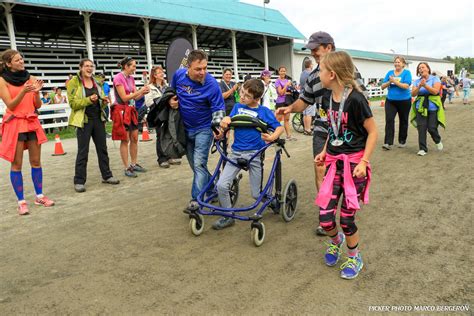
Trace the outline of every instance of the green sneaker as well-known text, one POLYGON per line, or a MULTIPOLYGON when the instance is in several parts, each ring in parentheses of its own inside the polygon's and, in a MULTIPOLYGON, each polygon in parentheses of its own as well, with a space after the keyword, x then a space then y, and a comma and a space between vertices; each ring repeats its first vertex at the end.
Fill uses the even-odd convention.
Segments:
POLYGON ((329 247, 326 250, 325 257, 324 255, 326 265, 331 266, 331 267, 336 265, 339 260, 341 256, 341 247, 345 240, 345 235, 341 233, 339 233, 341 240, 341 242, 337 245, 331 242, 325 244, 329 247))
POLYGON ((363 263, 362 258, 360 252, 354 257, 348 257, 347 261, 341 265, 341 278, 346 279, 352 279, 356 278, 363 267, 363 263))

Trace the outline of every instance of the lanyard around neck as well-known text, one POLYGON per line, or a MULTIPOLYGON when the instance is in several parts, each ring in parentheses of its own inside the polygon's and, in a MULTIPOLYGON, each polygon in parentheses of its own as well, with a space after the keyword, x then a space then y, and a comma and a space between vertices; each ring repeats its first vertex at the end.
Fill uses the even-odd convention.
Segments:
POLYGON ((348 95, 349 88, 345 87, 344 91, 339 107, 338 111, 337 124, 336 124, 333 111, 332 110, 332 105, 333 93, 331 93, 331 95, 329 105, 329 114, 332 128, 336 139, 338 138, 339 130, 341 125, 343 108, 348 95))

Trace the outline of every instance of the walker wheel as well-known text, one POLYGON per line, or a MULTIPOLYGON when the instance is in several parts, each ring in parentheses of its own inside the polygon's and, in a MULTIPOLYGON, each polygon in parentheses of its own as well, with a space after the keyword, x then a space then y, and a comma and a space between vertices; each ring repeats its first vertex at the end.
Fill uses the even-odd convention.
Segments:
POLYGON ((252 242, 258 247, 262 245, 264 241, 265 235, 265 227, 263 223, 260 222, 252 224, 251 235, 252 242))
POLYGON ((282 217, 285 222, 289 222, 292 221, 295 216, 297 211, 296 206, 297 208, 297 193, 298 193, 296 181, 292 178, 286 185, 283 197, 283 208, 280 212, 282 217))
POLYGON ((202 215, 197 213, 196 213, 191 216, 189 224, 191 231, 193 235, 197 236, 201 235, 204 229, 204 219, 202 215))
POLYGON ((240 178, 237 177, 233 179, 231 187, 229 193, 232 207, 236 207, 235 206, 239 197, 239 183, 241 176, 240 174, 240 178))

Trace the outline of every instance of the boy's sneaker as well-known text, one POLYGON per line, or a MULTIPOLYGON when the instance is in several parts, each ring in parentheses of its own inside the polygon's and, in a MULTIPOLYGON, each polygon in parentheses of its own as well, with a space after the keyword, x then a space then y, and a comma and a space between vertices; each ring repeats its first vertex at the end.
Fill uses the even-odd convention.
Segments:
POLYGON ((136 174, 131 166, 129 166, 126 170, 125 168, 124 174, 125 176, 135 178, 137 177, 137 174, 136 174))
POLYGON ((338 234, 340 234, 341 242, 337 245, 331 242, 329 243, 325 243, 329 246, 326 250, 325 257, 324 255, 326 265, 331 266, 331 267, 336 265, 339 260, 341 256, 341 248, 345 240, 345 235, 341 233, 338 234))
POLYGON ((18 211, 19 215, 28 215, 29 213, 28 206, 26 201, 23 201, 18 203, 18 211))
POLYGON ((420 156, 424 156, 428 153, 427 152, 423 150, 419 150, 421 151, 418 151, 417 155, 420 156))
POLYGON ((137 162, 137 164, 130 165, 130 166, 133 170, 135 172, 145 172, 147 171, 144 167, 140 166, 137 162))
POLYGON ((341 278, 346 279, 352 279, 356 278, 363 267, 363 263, 362 258, 360 252, 354 257, 348 257, 347 261, 341 265, 341 278))
POLYGON ((233 218, 229 217, 220 217, 212 226, 212 228, 216 230, 220 230, 231 226, 234 225, 235 221, 233 218))
POLYGON ((440 151, 442 151, 444 147, 442 143, 443 142, 438 142, 440 143, 436 144, 437 149, 440 151))
POLYGON ((40 205, 46 207, 50 207, 54 205, 56 203, 52 200, 51 200, 47 197, 43 195, 41 198, 36 197, 34 203, 36 205, 40 205))

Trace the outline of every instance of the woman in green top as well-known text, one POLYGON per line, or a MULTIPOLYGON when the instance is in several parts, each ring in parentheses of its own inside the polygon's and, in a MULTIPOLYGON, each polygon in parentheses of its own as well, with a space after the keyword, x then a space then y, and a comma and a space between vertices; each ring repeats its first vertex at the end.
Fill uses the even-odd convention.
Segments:
POLYGON ((106 143, 106 139, 105 124, 106 120, 104 110, 108 103, 108 99, 104 94, 102 87, 98 81, 93 77, 94 65, 91 59, 82 59, 79 65, 80 71, 67 84, 67 94, 70 106, 72 110, 69 121, 69 125, 76 127, 76 131, 78 146, 78 150, 75 167, 74 186, 76 192, 86 192, 85 184, 87 173, 87 165, 90 139, 93 139, 96 149, 103 183, 112 184, 120 184, 119 180, 113 177, 112 173, 109 166, 109 160, 106 143))
POLYGON ((431 136, 439 151, 443 150, 443 145, 441 141, 441 137, 438 131, 438 124, 445 128, 445 116, 444 111, 439 93, 441 87, 441 83, 439 79, 431 74, 431 70, 429 66, 426 62, 421 62, 417 67, 417 73, 418 79, 414 81, 412 91, 412 96, 416 98, 412 105, 410 116, 410 121, 418 129, 419 150, 417 155, 422 156, 426 155, 428 151, 427 142, 427 131, 431 136))

